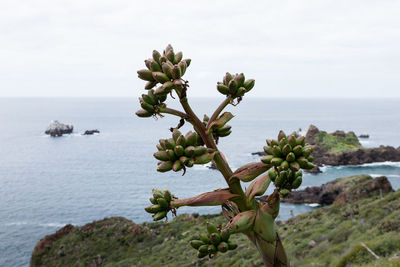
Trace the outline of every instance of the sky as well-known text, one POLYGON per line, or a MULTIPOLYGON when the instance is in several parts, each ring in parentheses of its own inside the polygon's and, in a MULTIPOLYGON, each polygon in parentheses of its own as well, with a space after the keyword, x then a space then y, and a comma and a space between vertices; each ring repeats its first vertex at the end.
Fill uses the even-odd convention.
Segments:
POLYGON ((88 0, 0 0, 0 97, 135 97, 144 92, 144 81, 137 79, 136 70, 144 68, 144 60, 150 57, 153 49, 161 51, 170 43, 176 52, 182 50, 185 58, 191 58, 192 62, 184 77, 190 82, 189 95, 194 97, 217 96, 216 83, 221 80, 225 72, 244 73, 247 78, 255 78, 256 84, 248 97, 300 97, 389 98, 400 97, 400 1, 343 0, 265 1, 206 0, 200 1, 140 1, 116 0, 110 1, 88 0))

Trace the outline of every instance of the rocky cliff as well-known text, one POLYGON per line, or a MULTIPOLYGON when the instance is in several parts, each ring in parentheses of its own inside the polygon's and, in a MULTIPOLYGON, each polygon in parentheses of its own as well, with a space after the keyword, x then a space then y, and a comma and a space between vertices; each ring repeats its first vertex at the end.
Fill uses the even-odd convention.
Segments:
POLYGON ((361 199, 379 195, 379 196, 383 196, 394 191, 388 179, 384 176, 378 177, 374 179, 368 175, 359 175, 355 176, 340 178, 320 186, 308 187, 303 190, 293 191, 286 197, 281 200, 282 202, 295 203, 316 203, 328 205, 333 203, 336 204, 341 204, 352 203, 361 199))
MULTIPOLYGON (((216 225, 227 223, 222 215, 208 215, 200 216, 195 215, 181 215, 166 223, 164 222, 136 224, 129 220, 119 217, 109 218, 91 223, 81 227, 68 225, 38 242, 32 254, 31 266, 223 266, 263 266, 257 251, 244 235, 233 235, 231 240, 240 245, 237 249, 220 255, 213 259, 197 259, 195 251, 188 244, 193 237, 206 230, 206 220, 216 225)), ((359 188, 361 198, 349 204, 343 203, 326 206, 277 224, 292 266, 399 266, 400 262, 396 255, 400 249, 400 191, 383 194, 362 194, 364 184, 369 178, 356 176, 342 181, 350 187, 346 189, 353 193, 350 188, 359 188), (381 258, 377 261, 360 243, 364 243, 381 258)))
POLYGON ((337 131, 331 134, 321 131, 316 126, 311 125, 308 130, 306 136, 306 142, 312 145, 315 145, 315 149, 312 155, 315 157, 315 162, 318 166, 323 164, 335 166, 342 165, 356 165, 375 162, 380 162, 391 161, 395 162, 400 161, 400 147, 396 149, 390 146, 382 146, 375 148, 363 148, 359 142, 356 136, 353 132, 345 133, 342 131, 337 131))
MULTIPOLYGON (((316 173, 320 172, 318 166, 327 165, 335 166, 344 165, 358 165, 367 163, 391 161, 392 162, 400 162, 400 147, 396 149, 396 148, 389 146, 382 146, 374 148, 363 148, 354 132, 350 132, 346 133, 342 131, 336 131, 333 133, 328 133, 324 131, 320 131, 316 126, 311 125, 306 134, 306 143, 316 146, 312 154, 315 159, 314 163, 317 167, 307 172, 316 173)), ((263 156, 266 152, 257 152, 252 154, 263 156)))

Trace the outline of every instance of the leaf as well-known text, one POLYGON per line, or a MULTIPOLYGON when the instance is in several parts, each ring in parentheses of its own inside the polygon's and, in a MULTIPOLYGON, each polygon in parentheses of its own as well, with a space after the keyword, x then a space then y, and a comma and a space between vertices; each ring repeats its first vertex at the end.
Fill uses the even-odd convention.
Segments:
POLYGON ((171 207, 176 208, 183 206, 216 206, 221 205, 230 199, 238 196, 240 195, 230 193, 229 190, 225 189, 221 189, 219 190, 214 191, 210 192, 207 192, 191 198, 179 199, 177 199, 171 202, 171 207))
POLYGON ((289 266, 289 262, 281 241, 279 235, 277 234, 276 242, 268 242, 265 240, 260 236, 256 234, 255 237, 255 242, 266 266, 289 266))
POLYGON ((212 122, 211 123, 208 128, 209 128, 208 131, 215 128, 220 128, 224 126, 227 122, 231 120, 234 116, 232 113, 228 112, 224 112, 220 117, 212 122))
POLYGON ((249 201, 255 197, 253 196, 260 196, 264 194, 268 187, 271 182, 271 181, 268 174, 265 174, 252 181, 248 188, 246 189, 245 193, 249 201))
POLYGON ((273 218, 274 219, 278 216, 280 208, 280 199, 279 194, 278 194, 274 192, 272 195, 268 196, 268 197, 265 204, 261 207, 266 213, 270 214, 273 218))
POLYGON ((254 162, 245 165, 241 167, 234 172, 230 178, 230 180, 236 178, 244 182, 248 182, 251 181, 258 176, 269 169, 272 165, 261 163, 263 162, 254 162))
POLYGON ((273 217, 265 211, 263 209, 259 208, 257 211, 257 215, 255 219, 254 226, 254 231, 261 237, 265 240, 269 242, 274 242, 276 239, 275 223, 273 217))
POLYGON ((250 211, 245 211, 238 214, 223 228, 228 231, 230 234, 242 232, 246 232, 252 228, 255 218, 256 214, 254 210, 248 210, 250 211))

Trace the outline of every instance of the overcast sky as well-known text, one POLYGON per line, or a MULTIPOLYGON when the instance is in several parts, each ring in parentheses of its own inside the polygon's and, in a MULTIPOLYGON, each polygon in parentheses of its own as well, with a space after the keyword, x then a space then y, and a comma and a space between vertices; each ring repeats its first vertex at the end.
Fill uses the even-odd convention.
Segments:
POLYGON ((137 97, 143 90, 144 82, 137 78, 136 70, 144 68, 143 60, 150 57, 153 49, 162 51, 169 42, 174 46, 175 51, 183 51, 184 58, 191 57, 192 63, 185 76, 190 82, 190 96, 217 96, 216 82, 221 80, 225 72, 244 72, 247 78, 256 78, 256 86, 248 96, 295 97, 400 97, 400 1, 370 1, 366 0, 346 1, 232 1, 176 1, 70 0, 66 1, 44 0, 0 0, 0 96, 122 96, 137 97))

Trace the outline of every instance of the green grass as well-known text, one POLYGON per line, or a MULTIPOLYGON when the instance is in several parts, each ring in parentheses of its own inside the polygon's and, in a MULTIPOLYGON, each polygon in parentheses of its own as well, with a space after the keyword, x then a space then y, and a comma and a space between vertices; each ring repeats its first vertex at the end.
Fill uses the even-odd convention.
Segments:
POLYGON ((318 132, 320 133, 317 133, 314 139, 316 145, 322 147, 325 151, 332 152, 343 152, 350 151, 355 149, 362 148, 362 147, 356 135, 352 132, 347 133, 345 134, 345 138, 340 138, 326 132, 322 131, 318 132))
MULTIPOLYGON (((206 221, 216 224, 226 224, 225 219, 220 215, 199 216, 195 215, 181 215, 168 222, 144 223, 139 226, 130 221, 120 217, 115 217, 97 222, 90 227, 75 227, 71 233, 58 240, 44 253, 32 255, 35 262, 47 266, 87 266, 100 254, 105 266, 263 266, 257 251, 244 235, 235 235, 230 238, 240 246, 235 250, 224 254, 220 254, 214 259, 197 259, 195 250, 188 245, 189 241, 197 235, 206 231, 205 226, 206 221), (65 255, 60 257, 60 251, 65 255)), ((385 195, 382 200, 377 196, 360 200, 352 204, 327 206, 293 218, 283 224, 279 224, 279 231, 291 262, 291 266, 400 266, 399 261, 389 263, 388 258, 400 251, 400 191, 385 195), (378 261, 359 245, 362 241, 380 257, 378 261), (311 240, 315 241, 316 246, 312 248, 308 247, 311 240)), ((342 183, 352 183, 355 178, 344 178, 342 183)))

